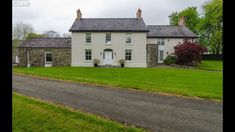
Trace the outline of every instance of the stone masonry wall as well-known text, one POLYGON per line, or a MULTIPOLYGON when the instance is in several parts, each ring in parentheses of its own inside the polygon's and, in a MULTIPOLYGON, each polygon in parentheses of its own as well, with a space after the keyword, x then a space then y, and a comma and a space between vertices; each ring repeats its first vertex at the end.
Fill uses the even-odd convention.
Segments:
POLYGON ((156 44, 147 44, 147 48, 146 46, 147 52, 147 66, 150 67, 156 66, 158 62, 158 51, 157 53, 158 49, 158 45, 156 44))
POLYGON ((31 66, 39 66, 44 67, 45 61, 45 52, 49 50, 52 52, 52 66, 70 66, 71 64, 71 49, 69 48, 19 48, 19 66, 27 66, 27 50, 29 50, 29 58, 31 66))

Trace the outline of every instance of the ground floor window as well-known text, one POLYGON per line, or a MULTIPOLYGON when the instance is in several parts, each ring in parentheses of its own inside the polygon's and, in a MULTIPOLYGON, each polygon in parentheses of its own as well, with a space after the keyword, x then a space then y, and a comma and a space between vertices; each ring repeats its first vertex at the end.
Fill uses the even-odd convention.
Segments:
POLYGON ((46 55, 45 59, 46 57, 46 62, 52 62, 52 52, 50 51, 46 51, 46 53, 45 57, 46 55))
POLYGON ((92 51, 90 49, 86 49, 85 52, 85 60, 91 60, 92 56, 92 51))
POLYGON ((159 59, 161 61, 163 61, 163 50, 160 50, 160 54, 159 59))
POLYGON ((132 57, 132 50, 125 50, 125 60, 130 61, 131 61, 132 57))

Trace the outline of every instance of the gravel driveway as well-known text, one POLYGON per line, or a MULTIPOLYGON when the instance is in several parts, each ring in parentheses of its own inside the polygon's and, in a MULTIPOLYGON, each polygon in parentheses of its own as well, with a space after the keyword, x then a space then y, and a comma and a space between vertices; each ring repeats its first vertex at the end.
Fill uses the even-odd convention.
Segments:
POLYGON ((59 81, 42 79, 26 76, 13 75, 13 90, 23 94, 51 101, 87 111, 93 113, 105 116, 118 121, 150 129, 154 131, 175 132, 222 132, 222 104, 207 100, 199 100, 172 96, 168 96, 155 94, 151 94, 134 90, 129 90, 110 88, 88 85, 83 85, 76 83, 71 83, 59 81))

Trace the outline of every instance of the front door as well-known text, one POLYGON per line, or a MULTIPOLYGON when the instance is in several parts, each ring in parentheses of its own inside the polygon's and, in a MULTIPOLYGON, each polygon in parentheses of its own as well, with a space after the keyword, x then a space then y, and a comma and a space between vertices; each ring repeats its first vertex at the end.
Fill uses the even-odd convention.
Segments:
POLYGON ((105 54, 104 59, 104 63, 107 65, 111 65, 113 60, 112 57, 112 51, 105 51, 104 54, 105 54))

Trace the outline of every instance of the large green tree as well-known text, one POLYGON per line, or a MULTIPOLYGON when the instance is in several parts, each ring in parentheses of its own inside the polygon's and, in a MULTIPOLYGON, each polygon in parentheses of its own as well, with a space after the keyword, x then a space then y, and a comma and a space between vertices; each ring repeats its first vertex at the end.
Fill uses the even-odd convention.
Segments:
POLYGON ((170 25, 176 25, 174 26, 178 25, 178 22, 181 16, 182 18, 182 15, 185 19, 185 25, 191 30, 195 33, 197 34, 198 33, 197 26, 198 22, 199 24, 200 19, 199 14, 196 7, 189 7, 179 12, 176 11, 169 15, 170 21, 170 25))
POLYGON ((213 54, 217 54, 222 53, 223 47, 223 1, 221 0, 211 0, 203 5, 203 10, 204 12, 203 17, 199 24, 198 23, 198 28, 200 31, 200 37, 199 42, 204 45, 208 47, 209 51, 213 53, 213 54))

